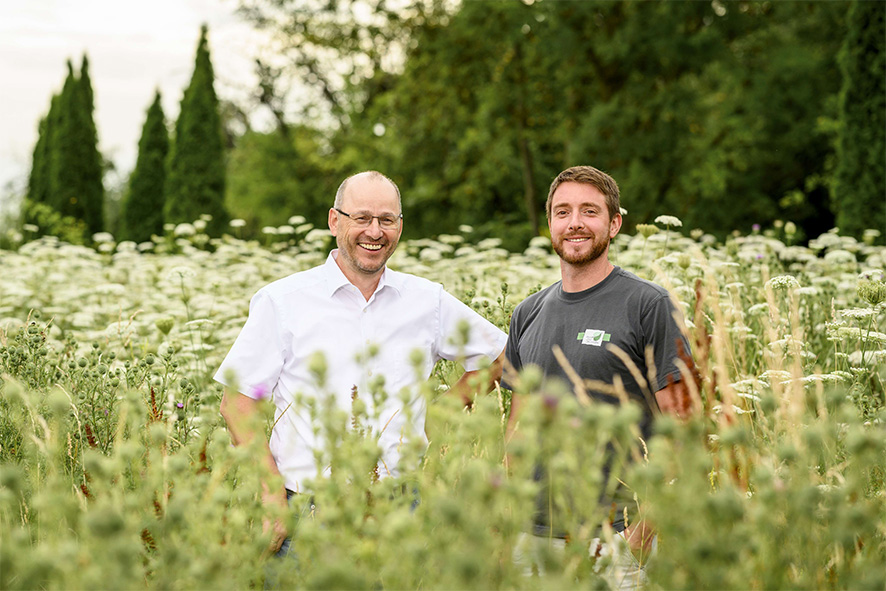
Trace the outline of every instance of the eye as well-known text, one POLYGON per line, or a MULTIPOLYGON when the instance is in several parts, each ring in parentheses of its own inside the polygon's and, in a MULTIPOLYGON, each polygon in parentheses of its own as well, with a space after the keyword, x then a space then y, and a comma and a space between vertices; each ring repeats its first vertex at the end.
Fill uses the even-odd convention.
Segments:
POLYGON ((351 217, 355 223, 362 225, 368 225, 371 221, 372 217, 364 214, 356 214, 351 217))
POLYGON ((384 226, 391 227, 395 225, 397 221, 396 217, 388 215, 384 216, 380 216, 378 219, 380 224, 384 226))
POLYGON ((590 208, 586 208, 582 210, 582 215, 585 216, 593 216, 597 213, 596 209, 590 208))
POLYGON ((562 217, 568 215, 568 211, 564 209, 558 209, 560 210, 556 210, 555 215, 559 217, 562 217))

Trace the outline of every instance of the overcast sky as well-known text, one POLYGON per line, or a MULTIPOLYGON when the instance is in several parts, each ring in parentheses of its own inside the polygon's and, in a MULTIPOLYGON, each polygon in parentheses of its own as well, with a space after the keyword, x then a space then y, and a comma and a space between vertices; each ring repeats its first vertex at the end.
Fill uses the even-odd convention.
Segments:
POLYGON ((216 91, 225 98, 243 97, 253 86, 252 57, 259 53, 260 37, 234 15, 236 0, 66 0, 0 1, 0 79, 4 88, 0 92, 0 188, 12 180, 18 186, 26 181, 40 118, 48 111, 51 95, 61 90, 66 74, 66 60, 70 58, 78 70, 84 51, 88 54, 96 108, 95 116, 101 152, 115 161, 124 174, 134 166, 140 129, 156 88, 161 90, 166 117, 176 117, 182 93, 191 76, 201 23, 208 23, 211 56, 216 74, 216 91))

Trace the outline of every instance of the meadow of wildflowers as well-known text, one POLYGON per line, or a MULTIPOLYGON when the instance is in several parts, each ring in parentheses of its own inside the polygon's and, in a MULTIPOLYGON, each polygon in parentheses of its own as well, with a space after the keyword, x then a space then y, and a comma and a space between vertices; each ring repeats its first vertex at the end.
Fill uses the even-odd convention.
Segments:
MULTIPOLYGON (((428 448, 403 441, 416 469, 379 480, 373 470, 379 455, 372 436, 360 428, 366 409, 356 401, 350 414, 317 405, 317 424, 331 444, 324 453, 333 475, 315 482, 315 511, 297 505, 281 517, 298 532, 293 542, 296 559, 281 561, 267 557, 257 449, 232 447, 218 411, 221 393, 210 378, 244 323, 251 294, 269 281, 322 263, 332 243, 329 234, 295 217, 285 227, 264 229, 260 243, 229 236, 213 240, 203 233, 207 220, 175 226, 149 243, 119 243, 103 233, 91 249, 43 238, 0 253, 0 589, 141 588, 188 589, 263 587, 410 589, 490 588, 527 589, 604 587, 587 558, 587 543, 606 519, 595 499, 618 478, 635 492, 637 504, 659 530, 658 552, 649 563, 650 588, 712 588, 883 589, 886 584, 886 248, 830 232, 802 246, 793 243, 792 223, 720 242, 700 230, 679 234, 680 219, 663 216, 614 242, 615 263, 669 288, 684 313, 696 367, 688 372, 698 412, 687 424, 661 419, 650 442, 638 440, 633 406, 585 405, 569 393, 543 387, 534 371, 523 373, 518 388, 533 395, 518 427, 523 436, 510 442, 503 435, 510 394, 505 390, 478 397, 470 412, 440 393, 455 369, 441 363, 424 392, 429 399, 428 448), (529 474, 540 459, 550 467, 550 479, 562 483, 550 502, 569 510, 572 537, 564 552, 546 555, 545 576, 526 577, 512 559, 514 544, 528 524, 537 490, 529 474), (598 468, 607 445, 636 460, 603 482, 598 468)), ((545 238, 535 238, 523 253, 508 253, 495 239, 473 242, 469 225, 460 234, 403 242, 389 265, 437 281, 505 330, 515 304, 560 277, 558 262, 545 238)), ((330 369, 317 362, 318 379, 330 369)))

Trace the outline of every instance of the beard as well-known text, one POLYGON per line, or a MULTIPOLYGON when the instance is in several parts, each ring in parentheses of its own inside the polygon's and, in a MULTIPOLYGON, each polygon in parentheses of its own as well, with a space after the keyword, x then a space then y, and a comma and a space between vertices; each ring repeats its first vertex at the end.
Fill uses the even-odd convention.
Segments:
POLYGON ((610 243, 610 239, 600 240, 598 241, 595 235, 591 233, 588 237, 591 243, 591 249, 587 253, 574 255, 567 253, 564 244, 566 240, 565 236, 556 241, 552 241, 552 246, 562 261, 577 266, 583 266, 592 263, 605 254, 610 243))
POLYGON ((397 245, 397 241, 389 242, 384 242, 382 246, 383 255, 380 260, 370 260, 366 261, 361 259, 360 254, 361 248, 356 241, 345 237, 345 239, 337 238, 337 245, 339 249, 339 256, 343 256, 345 260, 351 268, 363 274, 372 275, 381 271, 392 254, 397 245))

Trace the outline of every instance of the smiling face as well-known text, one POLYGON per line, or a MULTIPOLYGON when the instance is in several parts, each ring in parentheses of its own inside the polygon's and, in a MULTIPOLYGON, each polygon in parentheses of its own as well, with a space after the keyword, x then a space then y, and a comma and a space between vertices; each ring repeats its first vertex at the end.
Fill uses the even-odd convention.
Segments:
MULTIPOLYGON (((373 218, 368 227, 359 227, 353 220, 333 209, 329 211, 329 229, 336 239, 339 250, 337 262, 347 277, 352 280, 361 276, 366 277, 380 274, 386 262, 396 248, 402 231, 402 219, 396 229, 384 229, 380 227, 378 220, 373 218)), ((363 214, 372 216, 391 215, 396 217, 400 214, 398 194, 394 186, 383 177, 361 174, 351 178, 348 182, 339 208, 352 216, 363 214)))
POLYGON ((605 197, 597 188, 589 184, 574 182, 564 182, 558 186, 552 197, 549 223, 552 245, 563 262, 576 266, 584 266, 589 265, 602 258, 608 261, 608 249, 610 240, 616 236, 621 226, 622 219, 620 214, 610 218, 605 197))

